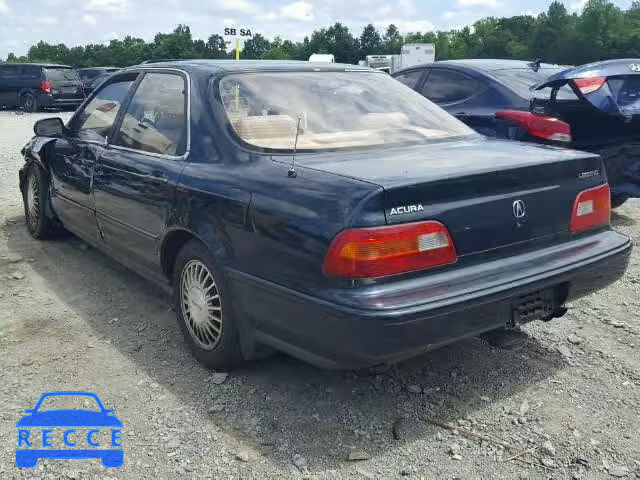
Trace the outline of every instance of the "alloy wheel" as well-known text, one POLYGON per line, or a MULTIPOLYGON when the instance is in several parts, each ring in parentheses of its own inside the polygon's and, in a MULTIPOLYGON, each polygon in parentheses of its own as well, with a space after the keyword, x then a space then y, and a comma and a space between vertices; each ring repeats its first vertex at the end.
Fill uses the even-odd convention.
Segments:
POLYGON ((34 229, 37 228, 39 217, 40 198, 38 181, 35 174, 33 173, 29 176, 26 194, 28 218, 29 225, 34 229))

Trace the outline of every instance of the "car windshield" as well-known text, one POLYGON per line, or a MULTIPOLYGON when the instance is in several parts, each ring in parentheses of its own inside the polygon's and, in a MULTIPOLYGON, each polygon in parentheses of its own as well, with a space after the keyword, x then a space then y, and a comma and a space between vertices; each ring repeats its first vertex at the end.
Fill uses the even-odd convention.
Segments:
MULTIPOLYGON (((551 88, 545 88, 538 91, 532 91, 531 87, 546 80, 550 76, 563 71, 570 67, 567 66, 559 66, 555 67, 543 67, 535 71, 530 68, 508 69, 493 70, 489 74, 527 100, 532 97, 543 99, 548 99, 550 96, 551 88)), ((559 89, 558 93, 556 98, 560 100, 576 100, 577 98, 571 88, 565 85, 559 89)))
POLYGON ((247 144, 269 150, 292 151, 298 131, 297 149, 302 150, 316 150, 367 147, 378 145, 411 144, 427 143, 445 139, 474 135, 472 130, 426 99, 388 76, 378 73, 366 72, 276 72, 233 74, 225 77, 219 82, 220 94, 227 117, 236 134, 247 144))
POLYGON ((70 81, 78 81, 79 79, 77 72, 73 69, 69 68, 46 68, 45 71, 46 78, 51 81, 61 81, 65 80, 70 81))
POLYGON ((83 410, 102 411, 94 398, 89 396, 67 395, 56 395, 54 396, 49 396, 43 399, 43 401, 38 409, 38 412, 53 410, 69 409, 78 410, 83 410))

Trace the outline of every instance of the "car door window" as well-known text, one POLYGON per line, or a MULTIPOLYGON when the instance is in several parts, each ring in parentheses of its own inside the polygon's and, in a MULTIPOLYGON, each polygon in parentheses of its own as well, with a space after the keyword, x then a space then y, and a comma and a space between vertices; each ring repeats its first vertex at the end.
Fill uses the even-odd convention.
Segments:
POLYGON ((174 156, 179 156, 185 153, 186 149, 187 126, 186 109, 186 88, 185 79, 178 74, 166 73, 149 73, 144 76, 135 92, 124 116, 118 133, 114 140, 114 145, 135 149, 150 153, 174 156))
POLYGON ((110 133, 119 111, 137 77, 137 74, 129 74, 114 80, 102 88, 90 102, 75 116, 70 125, 70 129, 73 135, 80 139, 90 141, 104 142, 110 133))
POLYGON ((438 104, 446 104, 463 101, 473 96, 477 93, 477 81, 474 79, 462 73, 451 70, 432 69, 422 90, 422 94, 430 100, 438 104))
POLYGON ((423 70, 414 70, 410 71, 400 74, 394 78, 410 88, 415 89, 419 82, 423 74, 423 70))

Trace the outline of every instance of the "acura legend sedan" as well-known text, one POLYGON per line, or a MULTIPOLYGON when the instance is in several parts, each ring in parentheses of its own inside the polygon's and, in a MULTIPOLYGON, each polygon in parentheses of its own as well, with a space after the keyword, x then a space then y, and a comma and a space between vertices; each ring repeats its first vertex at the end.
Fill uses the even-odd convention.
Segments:
POLYGON ((41 119, 34 127, 36 136, 24 147, 25 164, 20 173, 27 227, 33 238, 45 238, 61 226, 172 293, 180 328, 198 360, 210 368, 227 369, 257 356, 267 345, 323 367, 356 368, 404 359, 482 333, 512 329, 532 320, 550 320, 565 313, 565 303, 603 288, 621 277, 628 263, 633 243, 610 227, 610 192, 601 158, 593 154, 547 146, 484 138, 414 91, 382 73, 349 65, 297 62, 188 60, 146 64, 121 70, 106 80, 84 103, 65 126, 59 118, 41 119))

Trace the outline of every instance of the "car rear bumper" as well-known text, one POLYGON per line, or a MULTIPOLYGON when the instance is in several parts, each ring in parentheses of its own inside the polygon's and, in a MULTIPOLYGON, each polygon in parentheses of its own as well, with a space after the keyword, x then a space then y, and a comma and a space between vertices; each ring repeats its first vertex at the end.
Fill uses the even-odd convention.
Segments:
POLYGON ((317 296, 300 293, 236 271, 229 271, 236 298, 251 299, 238 307, 255 328, 256 340, 325 368, 358 368, 411 357, 461 339, 504 326, 511 321, 514 302, 521 296, 550 288, 558 300, 557 306, 603 288, 620 278, 628 265, 632 243, 626 236, 608 230, 548 248, 482 264, 428 275, 420 278, 377 286, 324 292, 317 296))
POLYGON ((40 106, 44 108, 63 107, 67 107, 72 106, 77 107, 84 101, 84 97, 64 98, 56 97, 52 95, 44 94, 39 97, 38 101, 40 106))

